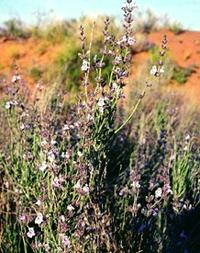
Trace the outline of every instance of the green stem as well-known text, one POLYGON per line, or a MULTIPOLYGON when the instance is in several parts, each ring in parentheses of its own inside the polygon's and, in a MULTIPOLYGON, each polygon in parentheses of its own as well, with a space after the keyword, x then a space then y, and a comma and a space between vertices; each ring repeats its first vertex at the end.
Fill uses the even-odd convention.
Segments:
POLYGON ((116 134, 130 121, 137 109, 141 102, 143 97, 144 97, 145 93, 145 90, 144 90, 141 96, 138 100, 136 104, 133 108, 129 116, 128 117, 120 127, 116 129, 114 133, 116 134))

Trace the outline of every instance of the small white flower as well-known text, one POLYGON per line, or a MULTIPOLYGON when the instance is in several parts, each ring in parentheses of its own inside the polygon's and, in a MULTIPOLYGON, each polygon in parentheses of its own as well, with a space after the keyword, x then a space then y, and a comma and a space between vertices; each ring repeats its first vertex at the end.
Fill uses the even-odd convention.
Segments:
POLYGON ((62 242, 65 246, 70 246, 70 241, 68 237, 66 236, 64 236, 62 242))
POLYGON ((153 66, 152 67, 150 71, 150 74, 155 76, 158 72, 157 66, 155 65, 153 66))
POLYGON ((15 193, 19 193, 21 191, 19 189, 15 188, 14 191, 15 193))
POLYGON ((136 42, 136 40, 134 38, 130 37, 128 39, 128 44, 129 46, 133 46, 136 42))
POLYGON ((124 187, 120 190, 119 195, 119 196, 123 196, 128 193, 128 188, 126 187, 124 187))
POLYGON ((5 105, 5 109, 7 109, 7 110, 11 108, 12 104, 10 101, 7 101, 5 105))
POLYGON ((126 42, 127 42, 127 36, 125 34, 121 39, 121 43, 126 42))
POLYGON ((55 154, 51 151, 49 152, 48 153, 48 159, 52 164, 55 160, 55 154))
POLYGON ((66 123, 63 127, 63 131, 68 131, 70 129, 68 125, 66 123))
POLYGON ((20 127, 20 131, 21 129, 22 131, 25 129, 25 125, 22 123, 20 127))
POLYGON ((41 147, 42 145, 43 147, 47 145, 48 144, 47 140, 44 139, 41 143, 41 147))
POLYGON ((38 199, 35 204, 38 206, 41 206, 42 202, 40 199, 38 199))
POLYGON ((35 236, 35 232, 33 227, 29 227, 28 230, 27 235, 29 238, 33 238, 35 236))
POLYGON ((77 122, 75 122, 74 125, 76 128, 79 128, 79 123, 77 122))
POLYGON ((70 246, 70 242, 69 238, 65 235, 64 234, 60 234, 60 237, 63 245, 69 247, 70 246))
POLYGON ((67 206, 67 210, 71 212, 75 210, 75 209, 71 204, 67 206))
POLYGON ((58 177, 55 177, 53 181, 53 184, 52 185, 57 188, 61 187, 60 186, 60 182, 58 177))
POLYGON ((87 121, 91 121, 95 118, 90 114, 88 114, 87 117, 87 121))
POLYGON ((155 192, 155 196, 156 198, 160 198, 162 195, 162 188, 159 187, 155 192))
POLYGON ((185 137, 185 140, 188 141, 189 141, 191 137, 190 136, 188 133, 185 137))
POLYGON ((64 223, 65 221, 65 217, 66 216, 62 215, 59 217, 62 222, 64 223))
POLYGON ((80 181, 79 179, 78 181, 74 186, 75 189, 80 189, 81 188, 80 181))
POLYGON ((9 182, 7 180, 5 183, 5 186, 8 190, 9 186, 9 182))
POLYGON ((113 84, 112 82, 112 87, 114 90, 118 90, 119 89, 119 85, 115 82, 113 84))
POLYGON ((40 171, 44 172, 47 168, 48 166, 46 162, 44 161, 39 168, 40 171))
POLYGON ((101 107, 105 106, 105 99, 101 97, 100 99, 99 97, 98 103, 97 103, 99 107, 101 107))
POLYGON ((111 40, 111 36, 107 36, 106 39, 107 41, 111 40))
POLYGON ((11 82, 14 83, 20 80, 21 80, 21 76, 19 75, 14 75, 12 78, 11 82))
POLYGON ((63 151, 61 154, 61 158, 65 158, 65 153, 63 151))
POLYGON ((52 185, 57 188, 60 188, 62 183, 64 182, 64 178, 61 176, 57 177, 55 177, 53 181, 52 185))
POLYGON ((84 59, 82 64, 81 69, 83 72, 87 72, 88 71, 90 66, 88 61, 84 59))
POLYGON ((131 188, 138 189, 140 188, 140 185, 138 181, 134 181, 134 183, 133 181, 131 185, 133 187, 131 188))
POLYGON ((49 245, 48 244, 44 244, 44 246, 45 252, 49 252, 51 249, 49 245))
POLYGON ((77 155, 80 157, 84 156, 83 155, 83 153, 79 151, 78 150, 77 155))
POLYGON ((104 108, 103 107, 99 107, 100 114, 101 113, 105 112, 104 111, 104 108))
POLYGON ((124 194, 124 189, 121 189, 119 193, 119 196, 123 196, 124 194))
POLYGON ((162 66, 159 71, 160 73, 164 73, 165 71, 164 70, 164 66, 162 66))
POLYGON ((51 145, 53 145, 54 146, 57 142, 55 140, 51 140, 51 145))
POLYGON ((25 216, 24 214, 20 216, 19 219, 20 221, 25 222, 27 218, 26 215, 25 216))
POLYGON ((84 194, 88 195, 90 191, 89 187, 86 183, 85 187, 84 185, 82 189, 84 194))
POLYGON ((166 184, 165 186, 165 190, 167 194, 173 194, 173 193, 169 184, 166 184))
POLYGON ((70 155, 67 151, 66 153, 62 152, 61 157, 67 159, 71 158, 70 157, 70 155))
POLYGON ((170 162, 171 161, 175 160, 176 156, 175 154, 171 154, 171 156, 169 158, 170 162))
POLYGON ((119 65, 122 60, 122 57, 120 56, 116 56, 114 62, 117 66, 118 63, 119 65))
POLYGON ((43 217, 42 213, 38 213, 38 214, 35 220, 35 224, 36 224, 40 225, 43 221, 43 217))

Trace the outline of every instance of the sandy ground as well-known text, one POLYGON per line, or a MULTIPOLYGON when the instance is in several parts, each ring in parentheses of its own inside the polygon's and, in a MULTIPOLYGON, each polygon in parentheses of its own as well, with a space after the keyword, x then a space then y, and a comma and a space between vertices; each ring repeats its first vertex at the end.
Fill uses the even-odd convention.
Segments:
MULTIPOLYGON (((62 46, 59 44, 51 45, 46 41, 41 41, 34 39, 30 39, 23 41, 11 41, 1 38, 0 41, 0 50, 1 54, 0 61, 0 75, 3 76, 5 75, 8 79, 12 77, 13 72, 12 67, 13 62, 16 62, 20 72, 22 74, 23 78, 29 85, 30 89, 34 89, 34 82, 30 75, 31 67, 38 66, 42 69, 44 69, 51 65, 55 60, 62 46)), ((196 65, 196 72, 189 77, 188 82, 183 85, 172 86, 174 89, 181 94, 195 103, 200 101, 200 32, 187 31, 181 34, 176 35, 171 32, 163 30, 158 32, 152 33, 148 36, 148 40, 156 45, 160 45, 164 34, 166 34, 168 39, 168 46, 170 50, 170 54, 177 64, 183 67, 187 67, 191 65, 196 65)), ((136 76, 137 72, 140 71, 140 67, 144 61, 148 59, 148 52, 142 52, 134 55, 133 62, 132 76, 136 76)))

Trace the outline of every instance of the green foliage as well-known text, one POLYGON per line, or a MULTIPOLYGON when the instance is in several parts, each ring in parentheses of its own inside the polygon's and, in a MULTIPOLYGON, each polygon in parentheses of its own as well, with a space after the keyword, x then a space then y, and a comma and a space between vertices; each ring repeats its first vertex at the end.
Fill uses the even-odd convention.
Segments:
POLYGON ((194 71, 195 71, 193 66, 188 66, 190 67, 184 68, 179 66, 175 66, 172 78, 174 80, 179 84, 183 84, 187 82, 188 78, 189 77, 191 76, 194 71))
POLYGON ((154 121, 154 126, 157 132, 158 136, 159 136, 161 130, 166 129, 167 129, 168 117, 167 113, 166 112, 167 105, 164 103, 160 102, 157 106, 158 107, 154 109, 155 111, 155 115, 153 119, 154 121))
POLYGON ((9 20, 4 23, 4 27, 2 29, 2 33, 5 37, 6 36, 14 38, 26 38, 30 35, 29 34, 27 30, 24 26, 22 22, 19 20, 15 18, 9 20))
POLYGON ((174 34, 178 35, 184 32, 184 30, 182 24, 178 22, 173 22, 175 23, 170 24, 169 28, 174 34))
POLYGON ((76 32, 77 21, 75 19, 71 19, 73 20, 58 22, 60 23, 51 24, 47 25, 43 32, 43 37, 48 41, 52 43, 59 43, 66 39, 68 37, 73 37, 75 32, 76 32))
POLYGON ((69 47, 64 48, 63 52, 60 53, 55 61, 56 71, 56 72, 61 83, 67 90, 68 91, 77 92, 79 88, 80 84, 80 63, 81 65, 80 59, 78 56, 79 51, 80 53, 80 49, 75 43, 71 42, 69 47))
POLYGON ((173 189, 172 187, 174 198, 175 200, 180 199, 185 199, 189 193, 189 189, 192 183, 191 180, 191 174, 194 169, 194 162, 193 164, 191 153, 186 150, 182 154, 177 156, 177 151, 176 142, 174 150, 175 150, 174 156, 175 154, 175 159, 173 164, 172 173, 172 181, 173 189))
POLYGON ((152 64, 157 64, 158 60, 159 62, 160 56, 160 51, 158 47, 156 46, 154 47, 149 49, 150 57, 152 64))
POLYGON ((160 19, 154 14, 152 10, 148 9, 144 12, 140 12, 136 20, 136 24, 135 24, 137 32, 138 31, 144 33, 150 33, 155 31, 159 29, 159 25, 160 19))
POLYGON ((43 73, 43 69, 42 71, 39 67, 35 66, 36 67, 32 67, 30 70, 30 77, 34 79, 35 81, 39 81, 42 77, 43 73))

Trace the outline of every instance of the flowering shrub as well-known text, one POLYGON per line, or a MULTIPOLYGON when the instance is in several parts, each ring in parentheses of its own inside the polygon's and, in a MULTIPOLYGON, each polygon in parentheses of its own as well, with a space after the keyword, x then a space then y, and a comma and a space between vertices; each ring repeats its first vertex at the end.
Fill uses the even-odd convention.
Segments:
MULTIPOLYGON (((181 137, 173 136, 173 127, 169 127, 168 119, 170 114, 164 106, 158 107, 148 129, 142 128, 141 118, 135 113, 150 83, 146 83, 145 88, 128 115, 119 107, 119 101, 124 97, 123 88, 127 80, 131 58, 130 49, 136 43, 132 33, 133 12, 136 7, 128 0, 123 8, 124 16, 123 25, 125 29, 124 34, 118 39, 109 30, 110 19, 106 17, 104 29, 104 45, 101 51, 93 55, 92 48, 92 42, 87 46, 84 28, 80 27, 81 46, 82 50, 79 55, 82 62, 81 69, 81 82, 83 90, 78 99, 77 106, 71 107, 67 114, 63 107, 62 96, 56 105, 50 104, 45 113, 41 113, 37 105, 37 99, 33 105, 27 104, 22 87, 22 80, 18 74, 13 78, 12 89, 2 111, 7 129, 7 142, 2 146, 0 163, 1 167, 0 209, 1 245, 2 252, 143 252, 198 252, 198 239, 193 239, 193 233, 198 232, 198 227, 190 226, 189 219, 198 215, 199 205, 199 148, 192 138, 192 133, 183 133, 181 137), (102 74, 108 57, 113 66, 107 76, 102 74), (88 89, 91 75, 96 84, 95 89, 88 89), (133 124, 131 121, 136 114, 133 124)), ((159 60, 150 71, 152 78, 159 78, 165 70, 163 60, 159 60)), ((165 37, 162 43, 161 58, 165 55, 167 41, 165 37)))

